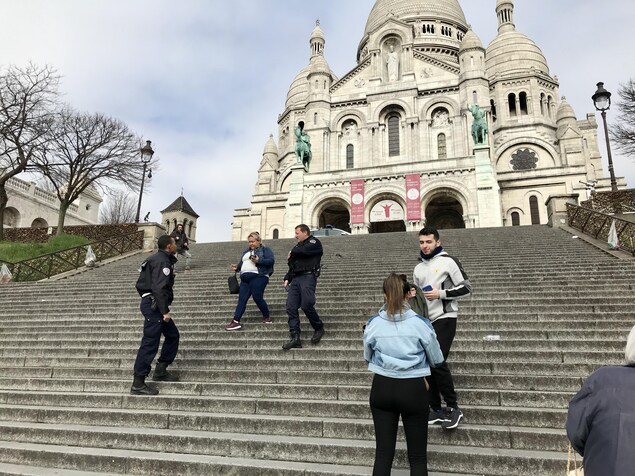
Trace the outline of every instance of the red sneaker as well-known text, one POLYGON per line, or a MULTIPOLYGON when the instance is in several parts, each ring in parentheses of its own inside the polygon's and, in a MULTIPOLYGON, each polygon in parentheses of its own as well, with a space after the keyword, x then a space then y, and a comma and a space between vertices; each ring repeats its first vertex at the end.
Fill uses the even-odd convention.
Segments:
POLYGON ((238 330, 242 328, 242 327, 241 323, 233 319, 225 329, 228 331, 238 330))

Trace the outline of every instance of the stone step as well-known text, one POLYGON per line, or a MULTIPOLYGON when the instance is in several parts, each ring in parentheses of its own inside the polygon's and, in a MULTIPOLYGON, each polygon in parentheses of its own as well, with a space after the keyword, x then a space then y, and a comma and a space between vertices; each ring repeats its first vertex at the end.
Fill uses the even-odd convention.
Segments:
MULTIPOLYGON (((143 475, 170 474, 207 475, 228 473, 239 476, 266 475, 270 474, 314 476, 368 474, 370 470, 368 464, 374 457, 374 443, 358 442, 351 448, 348 440, 320 439, 314 445, 324 444, 315 453, 311 450, 313 441, 309 438, 295 438, 290 441, 272 441, 265 437, 248 439, 243 435, 237 434, 231 443, 220 448, 211 446, 205 449, 223 453, 219 456, 195 454, 158 452, 149 450, 79 447, 0 441, 0 460, 9 463, 20 463, 26 460, 33 464, 44 462, 51 466, 77 470, 86 469, 107 472, 125 469, 127 473, 143 475), (360 461, 360 466, 338 464, 334 465, 313 461, 323 455, 349 461, 360 461), (285 461, 268 459, 276 449, 284 451, 285 461), (260 459, 250 459, 242 455, 247 452, 260 459)), ((433 471, 437 470, 493 476, 518 476, 527 474, 528 468, 543 476, 559 475, 566 464, 566 454, 558 452, 534 452, 523 450, 454 447, 447 449, 434 445, 428 445, 429 468, 433 471)), ((405 468, 405 449, 400 442, 397 448, 394 466, 399 469, 405 468)), ((130 438, 134 443, 143 444, 144 438, 130 438)), ((393 470, 393 475, 402 476, 409 473, 393 470)))
POLYGON ((123 473, 83 471, 56 468, 40 467, 28 465, 0 463, 0 476, 82 476, 124 476, 123 473))

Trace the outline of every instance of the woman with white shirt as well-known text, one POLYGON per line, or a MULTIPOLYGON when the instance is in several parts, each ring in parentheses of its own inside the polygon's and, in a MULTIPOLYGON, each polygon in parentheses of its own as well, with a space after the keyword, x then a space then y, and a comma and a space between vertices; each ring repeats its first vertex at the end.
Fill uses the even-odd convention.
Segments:
POLYGON ((262 324, 272 324, 267 303, 264 299, 264 291, 269 281, 269 277, 273 274, 275 258, 271 249, 263 245, 258 232, 253 232, 248 235, 248 248, 243 253, 238 263, 230 265, 231 269, 240 273, 240 286, 237 306, 232 320, 226 327, 227 332, 242 329, 241 318, 245 311, 248 299, 251 295, 263 316, 262 324))

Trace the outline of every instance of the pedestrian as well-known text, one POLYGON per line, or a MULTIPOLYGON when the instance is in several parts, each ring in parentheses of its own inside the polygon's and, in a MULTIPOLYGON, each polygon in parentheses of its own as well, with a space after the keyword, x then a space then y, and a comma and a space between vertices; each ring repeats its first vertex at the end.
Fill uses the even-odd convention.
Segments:
POLYGON ((456 429, 464 415, 458 405, 458 401, 451 372, 446 362, 456 333, 458 313, 458 299, 468 297, 472 291, 472 286, 459 260, 449 255, 443 250, 438 231, 430 226, 420 230, 419 235, 420 256, 421 262, 414 269, 413 278, 414 284, 422 290, 427 301, 428 315, 436 334, 444 359, 443 365, 431 370, 429 395, 430 405, 429 425, 440 423, 444 429, 456 429), (447 407, 442 410, 441 395, 447 407))
POLYGON ((284 278, 284 286, 288 292, 286 306, 290 336, 290 340, 282 346, 283 350, 288 350, 294 348, 301 348, 299 309, 302 309, 314 330, 310 343, 317 344, 324 335, 324 326, 315 308, 315 294, 318 277, 320 273, 320 266, 323 250, 321 242, 311 234, 309 227, 303 223, 295 227, 295 238, 297 243, 288 255, 288 271, 284 278))
POLYGON ((566 427, 568 437, 573 447, 583 458, 584 476, 627 476, 635 474, 635 327, 633 327, 627 339, 624 366, 608 366, 598 369, 585 380, 582 387, 569 403, 566 427))
POLYGON ((192 256, 189 250, 189 241, 186 233, 184 230, 183 224, 178 224, 171 234, 174 239, 176 243, 178 255, 185 258, 185 271, 190 270, 190 265, 192 256))
POLYGON ((180 334, 170 314, 170 306, 173 300, 174 266, 177 260, 175 255, 177 248, 174 238, 168 235, 162 235, 158 240, 159 250, 142 263, 139 277, 136 284, 136 288, 141 298, 140 310, 144 317, 143 335, 134 366, 134 378, 130 393, 136 395, 158 395, 158 389, 145 383, 145 379, 149 375, 152 363, 159 349, 160 339, 163 333, 164 341, 160 355, 153 374, 153 381, 178 381, 177 377, 167 371, 167 367, 173 362, 177 354, 180 334))
POLYGON ((401 416, 405 433, 411 476, 427 476, 427 445, 429 408, 426 377, 430 375, 430 368, 441 364, 444 360, 434 331, 428 320, 414 312, 408 303, 411 287, 403 277, 392 273, 383 281, 384 305, 376 316, 372 317, 364 327, 364 357, 368 364, 368 369, 374 373, 370 396, 370 405, 375 428, 376 450, 372 476, 390 476, 395 449, 399 418, 401 416))
POLYGON ((270 277, 273 273, 275 259, 272 250, 262 244, 259 232, 252 232, 247 237, 248 247, 243 253, 240 260, 235 264, 231 264, 230 268, 236 272, 240 272, 240 285, 237 306, 232 320, 226 327, 227 331, 242 329, 241 318, 245 311, 248 299, 251 296, 262 314, 262 324, 272 324, 269 309, 264 297, 264 292, 270 277))

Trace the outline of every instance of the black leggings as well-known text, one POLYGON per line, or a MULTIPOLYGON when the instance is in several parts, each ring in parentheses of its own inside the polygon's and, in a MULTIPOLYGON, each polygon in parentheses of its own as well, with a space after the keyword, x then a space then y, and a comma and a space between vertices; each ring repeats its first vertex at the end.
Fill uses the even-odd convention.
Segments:
POLYGON ((374 422, 376 443, 376 449, 373 476, 390 476, 395 450, 399 418, 401 414, 406 439, 411 476, 427 476, 427 447, 429 404, 424 378, 399 379, 387 377, 375 374, 370 395, 370 404, 374 422))

